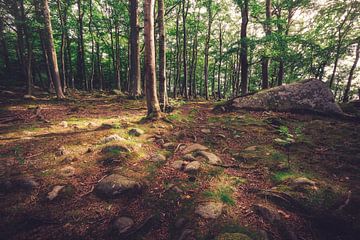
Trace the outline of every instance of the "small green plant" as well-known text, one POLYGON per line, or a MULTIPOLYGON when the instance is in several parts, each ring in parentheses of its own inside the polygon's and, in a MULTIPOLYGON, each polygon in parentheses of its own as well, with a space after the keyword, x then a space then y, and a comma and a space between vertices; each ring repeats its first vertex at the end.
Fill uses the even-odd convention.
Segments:
POLYGON ((19 163, 20 164, 24 164, 25 160, 25 158, 23 156, 23 148, 22 150, 21 146, 17 145, 11 150, 13 150, 15 157, 15 158, 19 163))
POLYGON ((295 139, 293 134, 291 134, 289 128, 286 126, 280 126, 279 129, 280 138, 276 138, 274 141, 278 144, 284 147, 287 154, 287 160, 289 168, 291 167, 290 160, 290 148, 293 143, 295 143, 295 139))
POLYGON ((233 189, 229 186, 219 186, 216 190, 212 191, 209 190, 204 192, 204 195, 209 198, 217 200, 219 200, 225 204, 230 205, 235 205, 235 201, 232 196, 233 192, 233 189))

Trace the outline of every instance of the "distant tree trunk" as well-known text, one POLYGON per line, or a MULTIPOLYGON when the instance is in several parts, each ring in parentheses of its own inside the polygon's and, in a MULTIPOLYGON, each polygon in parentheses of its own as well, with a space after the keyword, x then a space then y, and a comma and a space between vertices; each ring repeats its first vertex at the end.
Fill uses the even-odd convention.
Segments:
POLYGON ((277 85, 280 86, 283 84, 284 72, 285 71, 284 68, 284 60, 281 58, 279 61, 278 73, 277 80, 277 85))
POLYGON ((219 57, 218 74, 218 90, 217 88, 218 94, 218 99, 221 99, 221 73, 222 57, 222 46, 223 38, 222 33, 223 35, 222 30, 222 26, 220 23, 219 40, 219 57))
POLYGON ((344 103, 349 101, 349 95, 351 87, 353 77, 357 64, 359 60, 360 52, 360 42, 358 42, 357 45, 355 53, 355 59, 349 74, 348 81, 344 92, 343 101, 344 103))
POLYGON ((174 82, 173 91, 173 95, 176 100, 177 94, 177 85, 179 81, 180 83, 180 46, 179 33, 179 29, 180 7, 179 8, 178 12, 177 10, 176 21, 176 77, 174 82))
POLYGON ((160 108, 156 90, 156 80, 155 59, 154 24, 154 8, 155 0, 144 0, 144 32, 145 54, 145 65, 146 87, 146 92, 147 110, 148 108, 147 117, 149 118, 158 119, 160 116, 160 108))
POLYGON ((166 47, 165 36, 164 15, 164 0, 158 0, 158 14, 159 36, 159 85, 160 105, 163 111, 165 111, 168 104, 168 98, 166 84, 166 47))
POLYGON ((116 85, 116 89, 121 90, 121 79, 120 62, 121 62, 120 55, 120 50, 119 27, 119 23, 118 21, 115 25, 115 71, 116 85))
POLYGON ((82 8, 82 0, 77 0, 78 14, 78 28, 79 26, 78 33, 78 44, 77 48, 78 52, 77 59, 77 76, 78 80, 82 83, 83 89, 84 87, 87 91, 88 89, 88 84, 86 76, 85 59, 84 43, 83 34, 83 20, 84 12, 82 8))
MULTIPOLYGON (((266 89, 269 88, 269 76, 268 71, 269 61, 269 57, 264 54, 264 56, 262 56, 262 64, 261 62, 262 68, 262 89, 266 89)), ((266 0, 266 22, 264 27, 265 31, 265 33, 267 37, 271 35, 271 0, 266 0)))
POLYGON ((248 15, 249 11, 248 8, 249 0, 244 0, 244 5, 241 10, 242 12, 241 33, 241 47, 240 51, 241 69, 241 94, 244 95, 248 93, 248 73, 247 46, 247 35, 248 15))
POLYGON ((189 6, 189 2, 188 0, 184 0, 182 5, 182 9, 183 31, 183 66, 184 82, 185 98, 187 99, 189 98, 188 91, 188 83, 187 60, 187 37, 186 22, 188 11, 189 6))
POLYGON ((209 57, 210 38, 211 36, 211 27, 213 19, 212 15, 212 11, 211 6, 212 0, 208 0, 207 10, 208 12, 208 25, 207 34, 205 42, 205 47, 204 54, 205 58, 204 63, 204 81, 205 95, 207 101, 209 98, 208 87, 209 69, 208 71, 209 57))
POLYGON ((91 37, 91 72, 89 85, 89 89, 91 92, 94 88, 95 69, 95 45, 94 34, 92 29, 93 23, 93 1, 91 0, 89 0, 89 8, 90 8, 89 12, 90 12, 88 28, 89 28, 89 32, 91 37))
POLYGON ((340 51, 341 43, 339 42, 337 46, 336 51, 335 60, 332 74, 329 82, 329 86, 330 88, 332 87, 334 82, 337 69, 338 63, 338 61, 340 57, 340 51))
POLYGON ((0 37, 1 51, 1 56, 2 56, 5 68, 5 72, 10 73, 10 65, 9 54, 5 37, 4 30, 4 26, 3 17, 0 16, 0 37))
POLYGON ((197 61, 198 49, 197 51, 198 45, 198 33, 200 17, 200 12, 199 10, 197 17, 197 21, 195 31, 195 35, 193 40, 192 49, 192 53, 190 69, 190 89, 189 93, 191 97, 192 96, 196 98, 197 93, 196 84, 196 69, 197 61))
POLYGON ((58 98, 60 99, 65 98, 61 86, 60 78, 58 66, 56 53, 53 39, 52 28, 51 24, 50 13, 48 4, 48 0, 42 0, 43 13, 44 17, 45 28, 44 31, 45 35, 45 39, 44 39, 46 43, 48 54, 51 65, 51 70, 56 93, 58 98))
POLYGON ((140 59, 139 38, 139 34, 138 11, 138 0, 130 0, 130 37, 131 41, 130 62, 131 60, 130 69, 130 75, 132 86, 132 96, 135 97, 139 97, 141 94, 141 89, 140 66, 140 59))
POLYGON ((59 16, 61 31, 61 38, 60 57, 61 68, 62 78, 62 89, 65 94, 67 86, 66 80, 67 76, 66 75, 65 53, 66 36, 65 29, 65 24, 67 16, 67 9, 62 9, 61 6, 60 0, 57 0, 58 16, 59 16))

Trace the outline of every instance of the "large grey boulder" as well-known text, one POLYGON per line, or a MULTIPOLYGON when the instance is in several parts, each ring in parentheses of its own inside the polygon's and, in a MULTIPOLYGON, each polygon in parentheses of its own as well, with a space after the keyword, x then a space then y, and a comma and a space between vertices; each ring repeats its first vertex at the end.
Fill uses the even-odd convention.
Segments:
POLYGON ((140 182, 118 174, 113 174, 108 176, 103 179, 96 185, 95 189, 95 193, 101 197, 108 198, 114 198, 118 197, 123 193, 131 191, 136 191, 141 189, 142 185, 140 182))
POLYGON ((307 111, 328 114, 339 114, 343 115, 342 111, 335 101, 332 93, 328 86, 323 81, 313 79, 306 80, 291 84, 276 87, 266 90, 264 90, 254 94, 241 97, 237 97, 228 101, 225 105, 216 108, 229 111, 244 109, 247 110, 257 110, 286 112, 307 111))

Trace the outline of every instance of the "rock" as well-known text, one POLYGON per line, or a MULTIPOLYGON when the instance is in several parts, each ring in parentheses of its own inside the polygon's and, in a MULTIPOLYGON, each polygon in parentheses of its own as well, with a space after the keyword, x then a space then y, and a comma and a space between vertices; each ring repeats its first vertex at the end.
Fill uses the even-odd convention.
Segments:
POLYGON ((68 127, 68 123, 65 121, 61 121, 63 122, 60 122, 59 126, 66 128, 68 127))
POLYGON ((113 141, 121 141, 125 140, 125 139, 116 134, 112 134, 114 135, 111 135, 102 139, 101 142, 103 143, 107 143, 113 141))
POLYGON ((130 130, 129 130, 128 134, 129 132, 129 136, 130 135, 138 137, 144 134, 144 131, 138 128, 134 128, 130 130))
POLYGON ((96 194, 99 196, 107 198, 115 198, 119 196, 123 193, 131 191, 135 191, 139 190, 143 187, 142 186, 139 182, 124 176, 117 174, 113 174, 106 177, 99 182, 94 189, 96 194))
POLYGON ((24 95, 23 98, 27 100, 36 100, 38 99, 34 96, 30 95, 24 95))
POLYGON ((134 222, 132 218, 122 216, 114 219, 112 223, 112 229, 117 235, 121 235, 126 233, 134 226, 134 222))
POLYGON ((25 190, 27 191, 31 191, 35 188, 39 186, 39 184, 31 177, 23 177, 15 179, 12 181, 15 186, 25 190))
POLYGON ((300 177, 292 180, 292 185, 295 187, 304 187, 308 186, 315 187, 316 183, 316 182, 304 177, 300 177))
POLYGON ((166 161, 166 157, 164 155, 160 154, 157 154, 153 156, 150 158, 150 161, 155 162, 161 162, 166 161))
POLYGON ((200 167, 200 162, 198 161, 194 161, 189 163, 185 166, 184 172, 189 173, 195 173, 199 171, 200 167))
POLYGON ((191 152, 200 151, 208 150, 208 148, 207 147, 200 144, 195 143, 195 144, 190 145, 186 147, 183 151, 184 154, 193 153, 191 152))
POLYGON ((244 234, 240 233, 225 233, 221 234, 214 239, 216 240, 253 240, 250 237, 244 234))
POLYGON ((94 128, 99 126, 97 124, 93 122, 90 122, 86 125, 90 128, 94 128))
POLYGON ((60 170, 60 174, 65 177, 70 177, 74 175, 75 175, 75 168, 71 166, 66 166, 61 169, 60 170))
POLYGON ((204 151, 199 151, 197 154, 205 158, 206 158, 207 162, 212 165, 222 164, 222 160, 216 155, 212 153, 204 151))
POLYGON ((245 148, 244 151, 256 151, 257 150, 257 146, 252 146, 245 148))
POLYGON ((193 154, 185 154, 182 158, 186 161, 190 161, 191 162, 196 160, 196 158, 191 155, 193 154))
POLYGON ((222 203, 214 202, 208 202, 198 206, 195 211, 197 214, 206 219, 216 219, 221 215, 223 207, 223 205, 222 203))
POLYGON ((173 142, 167 142, 169 143, 165 143, 161 146, 164 148, 169 149, 175 149, 176 148, 176 144, 173 142))
MULTIPOLYGON (((261 91, 254 94, 232 99, 223 105, 227 111, 234 111, 244 109, 251 110, 274 111, 288 112, 307 111, 329 114, 336 114, 343 115, 343 112, 336 103, 333 95, 327 84, 319 80, 311 79, 302 81, 291 84, 284 85, 261 91)), ((219 106, 215 108, 219 110, 219 106)))
POLYGON ((47 198, 47 199, 51 201, 58 197, 58 196, 60 192, 65 186, 57 185, 58 186, 54 186, 51 192, 48 193, 47 198))
POLYGON ((69 154, 69 150, 68 152, 64 146, 60 146, 55 153, 56 156, 62 156, 68 154, 69 154))
POLYGON ((266 220, 267 221, 272 224, 276 222, 276 221, 280 221, 281 217, 280 216, 275 209, 273 209, 265 205, 261 204, 254 204, 252 207, 255 213, 256 213, 266 220))
POLYGON ((205 134, 210 134, 211 132, 211 130, 209 129, 201 129, 201 132, 205 134))
POLYGON ((180 160, 177 160, 171 163, 171 167, 177 170, 183 170, 188 163, 184 161, 180 160))
POLYGON ((131 151, 127 146, 120 144, 115 144, 117 145, 104 146, 106 147, 102 148, 101 152, 106 154, 107 153, 115 154, 123 152, 131 152, 131 151))

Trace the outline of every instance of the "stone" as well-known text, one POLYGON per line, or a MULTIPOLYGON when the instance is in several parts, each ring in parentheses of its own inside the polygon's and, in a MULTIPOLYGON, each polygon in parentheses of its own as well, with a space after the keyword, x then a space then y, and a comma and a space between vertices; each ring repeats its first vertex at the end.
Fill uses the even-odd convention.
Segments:
POLYGON ((216 155, 212 153, 204 151, 199 151, 197 154, 200 156, 204 157, 207 161, 209 164, 214 165, 221 164, 222 162, 222 160, 216 155))
POLYGON ((96 186, 94 190, 97 195, 101 197, 110 198, 114 198, 118 197, 123 193, 127 192, 140 190, 142 188, 142 184, 140 182, 118 174, 111 174, 100 181, 96 186))
POLYGON ((217 219, 222 214, 223 204, 218 202, 209 202, 201 204, 196 208, 195 213, 206 219, 217 219))
POLYGON ((180 160, 177 160, 171 163, 171 167, 177 170, 183 170, 188 163, 184 161, 180 160))
POLYGON ((253 240, 250 237, 242 233, 224 233, 222 234, 221 234, 214 239, 216 240, 253 240))
POLYGON ((120 144, 115 144, 117 145, 104 146, 106 147, 102 148, 101 152, 107 154, 105 153, 110 153, 114 154, 124 152, 131 152, 131 151, 127 146, 120 144))
POLYGON ((211 132, 211 130, 209 129, 201 129, 201 132, 205 134, 210 134, 211 132))
POLYGON ((184 153, 182 154, 186 154, 198 151, 201 151, 208 150, 208 147, 204 146, 200 144, 195 143, 195 144, 190 145, 185 148, 182 152, 184 153))
POLYGON ((90 122, 86 125, 90 128, 98 127, 98 125, 97 124, 93 122, 90 122))
POLYGON ((65 177, 70 177, 74 175, 75 175, 75 171, 76 171, 74 167, 70 166, 66 166, 61 169, 60 170, 60 174, 65 177))
POLYGON ((121 216, 116 218, 115 218, 112 223, 112 229, 115 233, 119 235, 127 233, 134 225, 134 220, 128 217, 121 216))
POLYGON ((63 122, 60 122, 59 126, 66 128, 68 127, 68 123, 65 121, 61 121, 63 122))
POLYGON ((193 156, 191 155, 193 154, 185 154, 182 158, 186 161, 190 161, 191 162, 196 160, 197 159, 193 156))
POLYGON ((257 146, 252 146, 245 148, 244 151, 256 151, 257 150, 257 146))
POLYGON ((304 177, 300 177, 292 180, 292 185, 295 187, 301 187, 308 186, 312 186, 312 187, 316 185, 316 182, 304 177))
MULTIPOLYGON (((344 115, 344 113, 335 101, 332 92, 326 83, 316 79, 308 79, 291 84, 284 85, 261 91, 251 95, 241 97, 237 97, 228 101, 222 106, 226 108, 227 111, 235 111, 243 109, 250 110, 272 111, 287 112, 309 111, 317 113, 333 114, 338 115, 344 115)), ((218 109, 220 105, 215 108, 218 109)))
POLYGON ((184 171, 184 172, 189 173, 195 173, 199 171, 200 167, 200 162, 198 161, 194 161, 189 163, 185 166, 184 171))
POLYGON ((57 156, 62 156, 68 154, 69 154, 69 150, 68 152, 64 146, 60 146, 57 150, 55 154, 57 156))
POLYGON ((31 177, 23 176, 25 177, 20 177, 10 180, 5 181, 0 184, 0 190, 7 192, 11 192, 19 190, 17 189, 28 191, 26 192, 30 192, 39 186, 39 184, 31 177))
POLYGON ((60 192, 65 186, 57 185, 58 186, 54 186, 51 192, 48 193, 47 198, 47 199, 51 201, 58 197, 58 196, 60 192))
POLYGON ((166 161, 166 157, 164 155, 160 154, 156 154, 150 158, 150 161, 155 162, 161 162, 166 161))
POLYGON ((134 136, 138 137, 144 134, 144 131, 138 128, 134 128, 130 130, 129 130, 128 134, 132 136, 134 136))
POLYGON ((113 141, 121 141, 125 140, 125 139, 116 134, 114 134, 103 138, 101 141, 103 143, 107 143, 113 141))

